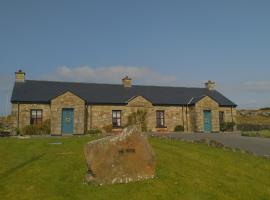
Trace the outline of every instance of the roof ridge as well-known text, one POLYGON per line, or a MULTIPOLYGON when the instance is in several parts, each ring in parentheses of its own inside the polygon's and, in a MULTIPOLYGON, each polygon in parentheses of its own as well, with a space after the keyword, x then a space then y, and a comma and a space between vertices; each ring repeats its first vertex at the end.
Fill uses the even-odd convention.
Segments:
MULTIPOLYGON (((86 82, 79 82, 73 81, 75 82, 68 81, 64 81, 48 80, 31 80, 27 79, 26 82, 30 81, 37 82, 45 82, 60 83, 77 84, 86 84, 103 85, 107 85, 122 86, 122 84, 106 83, 102 83, 86 82)), ((132 85, 132 87, 152 87, 169 88, 181 88, 185 89, 183 88, 190 89, 207 89, 203 87, 191 87, 179 86, 159 85, 132 85)))

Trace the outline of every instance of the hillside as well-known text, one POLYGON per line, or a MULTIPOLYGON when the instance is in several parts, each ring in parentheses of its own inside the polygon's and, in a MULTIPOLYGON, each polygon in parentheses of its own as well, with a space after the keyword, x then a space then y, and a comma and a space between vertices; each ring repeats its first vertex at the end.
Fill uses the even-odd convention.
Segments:
POLYGON ((270 108, 261 108, 263 109, 253 110, 238 110, 237 113, 237 123, 240 124, 255 124, 266 125, 270 125, 270 108))

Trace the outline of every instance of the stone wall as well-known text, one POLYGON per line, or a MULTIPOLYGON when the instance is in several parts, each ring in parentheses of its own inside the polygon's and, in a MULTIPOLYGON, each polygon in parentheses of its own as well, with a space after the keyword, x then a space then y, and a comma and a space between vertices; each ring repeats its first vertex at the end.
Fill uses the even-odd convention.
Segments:
POLYGON ((219 110, 224 112, 224 121, 227 122, 235 122, 236 124, 237 120, 237 113, 236 108, 226 107, 220 107, 219 110))
POLYGON ((59 135, 62 133, 61 129, 62 109, 65 108, 73 108, 74 110, 74 134, 83 134, 85 131, 85 113, 86 109, 84 100, 70 92, 66 92, 66 93, 51 100, 51 133, 54 135, 59 135))
POLYGON ((89 117, 88 122, 88 126, 90 129, 93 128, 103 129, 104 127, 112 124, 112 110, 121 110, 121 124, 122 126, 126 125, 128 121, 128 117, 131 113, 135 112, 140 109, 146 110, 147 114, 147 131, 156 131, 156 110, 165 110, 165 124, 167 128, 166 131, 173 131, 176 125, 183 125, 184 122, 186 124, 185 109, 180 106, 154 106, 147 100, 140 96, 134 98, 129 101, 127 105, 94 105, 88 107, 88 115, 89 117))
POLYGON ((211 111, 212 121, 212 131, 214 132, 218 132, 220 131, 219 120, 219 107, 218 103, 211 98, 207 96, 196 103, 195 108, 193 114, 195 115, 196 121, 197 122, 193 123, 193 130, 195 130, 197 132, 204 132, 204 110, 209 110, 211 111))
MULTIPOLYGON (((156 110, 165 110, 165 127, 164 131, 174 131, 175 126, 180 125, 184 126, 185 132, 204 132, 204 119, 203 110, 211 110, 212 116, 212 128, 213 132, 217 132, 220 130, 219 123, 219 111, 224 111, 224 118, 225 122, 229 122, 233 121, 236 122, 236 108, 226 107, 221 107, 211 98, 207 96, 202 99, 194 106, 188 108, 184 106, 153 106, 151 102, 140 96, 130 99, 127 105, 86 105, 84 100, 70 92, 67 92, 55 98, 51 102, 51 104, 19 104, 19 117, 20 119, 19 128, 22 128, 26 125, 30 124, 30 109, 43 109, 43 120, 51 119, 51 134, 61 135, 61 128, 62 108, 74 108, 74 134, 83 134, 87 130, 93 129, 95 128, 103 130, 105 126, 112 126, 112 110, 121 110, 122 126, 126 125, 128 121, 128 116, 132 113, 140 109, 147 110, 147 131, 157 131, 156 124, 156 110)), ((14 119, 14 127, 18 127, 17 121, 18 117, 18 104, 12 104, 12 116, 14 119)))
POLYGON ((22 128, 25 126, 30 124, 30 113, 31 109, 41 109, 42 111, 42 117, 43 121, 44 121, 51 118, 50 113, 50 105, 48 104, 12 104, 12 114, 11 112, 12 117, 14 120, 14 127, 22 128), (18 112, 19 110, 19 114, 18 116, 18 112), (19 125, 18 122, 18 120, 19 121, 19 125), (19 120, 18 119, 19 117, 19 120))

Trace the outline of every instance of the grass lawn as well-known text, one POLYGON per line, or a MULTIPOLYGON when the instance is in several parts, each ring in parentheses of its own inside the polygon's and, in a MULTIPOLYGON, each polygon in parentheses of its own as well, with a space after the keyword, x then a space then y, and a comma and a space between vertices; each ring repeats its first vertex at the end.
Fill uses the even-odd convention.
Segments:
POLYGON ((29 139, 3 138, 0 139, 0 199, 6 200, 33 199, 43 200, 92 199, 116 200, 125 199, 131 200, 158 199, 190 199, 194 200, 199 199, 220 199, 224 200, 229 199, 241 199, 245 200, 250 199, 270 199, 270 161, 265 159, 238 152, 232 152, 209 147, 203 144, 193 144, 179 141, 151 138, 150 141, 156 153, 157 159, 157 178, 150 180, 141 182, 108 186, 97 186, 84 184, 84 176, 86 172, 86 166, 83 153, 83 147, 86 142, 95 138, 88 136, 81 137, 55 138, 33 138, 29 139), (48 144, 52 142, 63 142, 59 145, 55 144, 48 144))

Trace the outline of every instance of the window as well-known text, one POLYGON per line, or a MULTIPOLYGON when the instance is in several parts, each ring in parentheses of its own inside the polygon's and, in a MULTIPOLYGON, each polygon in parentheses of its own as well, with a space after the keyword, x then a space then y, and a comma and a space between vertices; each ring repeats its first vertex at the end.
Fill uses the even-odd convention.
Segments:
POLYGON ((219 120, 220 124, 224 122, 224 113, 225 112, 221 111, 219 113, 219 120))
POLYGON ((121 127, 121 111, 119 110, 113 110, 112 113, 112 126, 115 127, 121 127))
POLYGON ((164 111, 160 110, 158 110, 157 112, 156 110, 156 115, 157 127, 165 127, 165 120, 164 111))
POLYGON ((30 111, 30 116, 31 114, 30 119, 30 123, 31 125, 36 124, 41 124, 42 122, 42 110, 40 109, 34 109, 30 111))

